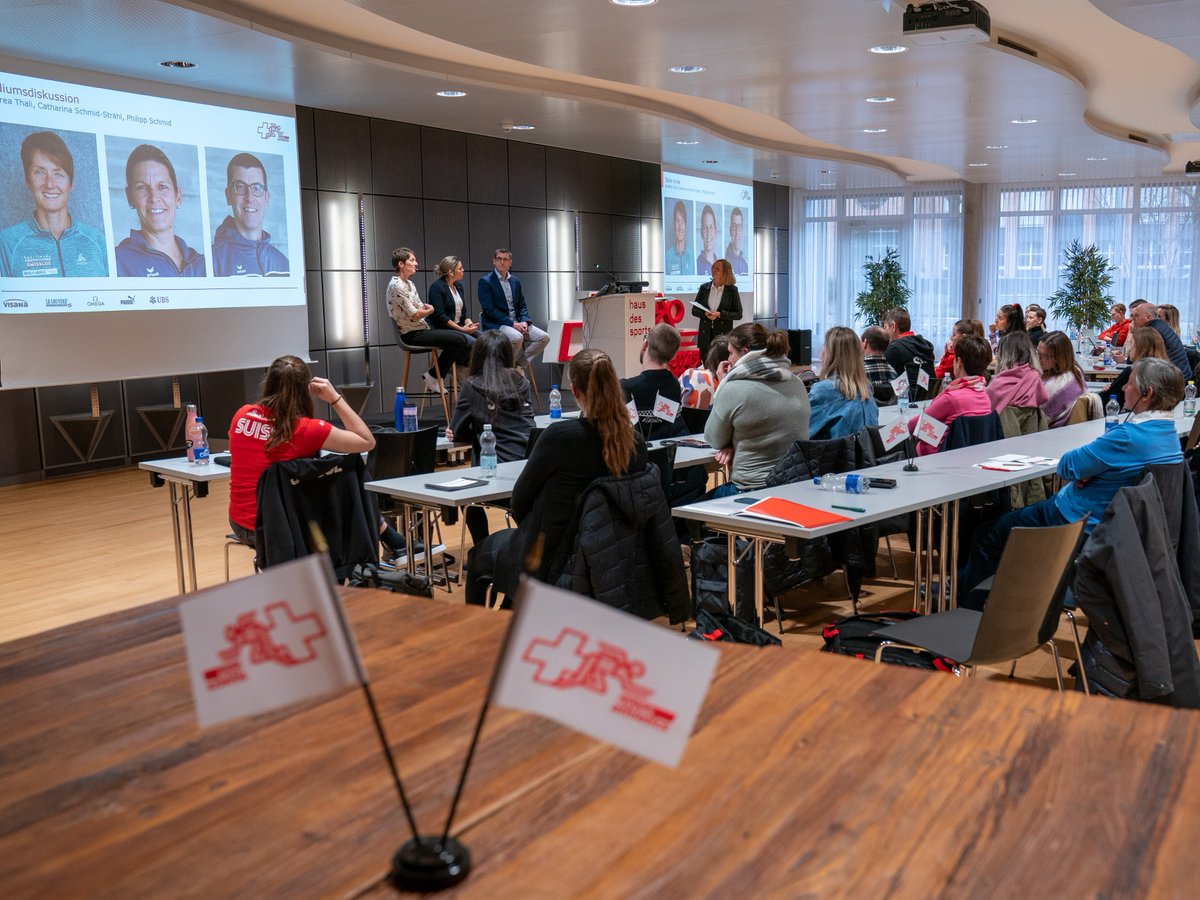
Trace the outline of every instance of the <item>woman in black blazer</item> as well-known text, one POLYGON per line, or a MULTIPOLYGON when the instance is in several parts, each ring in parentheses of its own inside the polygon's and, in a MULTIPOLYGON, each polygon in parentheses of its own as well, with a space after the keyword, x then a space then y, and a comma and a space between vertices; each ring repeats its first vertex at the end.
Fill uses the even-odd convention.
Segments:
POLYGON ((699 318, 697 342, 701 360, 705 359, 713 338, 730 333, 737 320, 742 317, 742 307, 731 265, 726 259, 718 259, 711 266, 712 280, 708 283, 700 286, 694 302, 710 310, 704 314, 694 304, 691 312, 699 318), (715 303, 711 301, 714 296, 719 298, 715 303))
POLYGON ((463 265, 457 256, 445 256, 434 270, 437 278, 428 288, 428 302, 435 310, 426 318, 431 328, 448 329, 461 333, 467 341, 468 350, 474 345, 478 324, 465 316, 465 299, 462 292, 463 265))

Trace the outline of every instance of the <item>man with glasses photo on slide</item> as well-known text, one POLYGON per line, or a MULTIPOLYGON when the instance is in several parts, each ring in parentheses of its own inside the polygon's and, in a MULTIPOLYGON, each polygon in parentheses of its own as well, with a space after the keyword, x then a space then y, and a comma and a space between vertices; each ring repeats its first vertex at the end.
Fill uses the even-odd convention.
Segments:
POLYGON ((233 212, 217 227, 212 248, 213 271, 216 277, 239 276, 281 276, 289 274, 290 268, 287 257, 270 243, 270 234, 261 227, 271 200, 265 167, 258 158, 248 153, 237 153, 228 163, 225 197, 233 212))

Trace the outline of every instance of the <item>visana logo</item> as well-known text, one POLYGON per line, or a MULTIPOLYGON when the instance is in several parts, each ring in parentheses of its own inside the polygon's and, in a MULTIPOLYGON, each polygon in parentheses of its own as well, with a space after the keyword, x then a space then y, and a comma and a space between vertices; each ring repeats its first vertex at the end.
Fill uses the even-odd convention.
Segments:
POLYGON ((29 304, 28 301, 21 299, 11 299, 3 301, 3 306, 7 308, 28 308, 29 304))

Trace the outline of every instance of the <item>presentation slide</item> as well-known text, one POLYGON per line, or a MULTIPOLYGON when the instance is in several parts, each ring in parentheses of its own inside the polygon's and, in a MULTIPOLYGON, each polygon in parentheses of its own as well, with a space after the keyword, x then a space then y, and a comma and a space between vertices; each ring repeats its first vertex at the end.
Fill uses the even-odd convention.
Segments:
POLYGON ((299 181, 293 119, 0 72, 0 193, 0 312, 11 314, 123 310, 168 306, 183 309, 304 304, 299 181), (253 278, 271 279, 247 293, 245 280, 253 278))
POLYGON ((266 365, 275 344, 286 341, 287 352, 307 353, 305 278, 294 110, 291 115, 196 102, 97 85, 114 82, 98 75, 94 85, 0 71, 0 334, 0 387, 33 386, 266 365), (168 358, 141 343, 161 344, 171 331, 180 338, 168 358), (30 337, 39 345, 40 360, 28 350, 30 337), (98 351, 98 339, 116 353, 98 351))
POLYGON ((726 259, 739 283, 739 293, 753 293, 754 260, 753 255, 753 187, 751 182, 723 180, 664 168, 662 173, 663 230, 664 240, 664 292, 669 293, 694 293, 700 285, 710 280, 712 263, 719 259, 726 259))

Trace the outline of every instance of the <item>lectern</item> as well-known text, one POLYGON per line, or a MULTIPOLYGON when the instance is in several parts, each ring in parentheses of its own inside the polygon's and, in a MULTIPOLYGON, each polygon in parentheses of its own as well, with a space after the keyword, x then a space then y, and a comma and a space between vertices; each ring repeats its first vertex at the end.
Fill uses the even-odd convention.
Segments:
POLYGON ((639 358, 643 340, 655 323, 655 305, 657 297, 656 293, 619 293, 581 298, 584 342, 585 347, 603 350, 612 358, 619 377, 629 377, 637 374, 642 370, 639 358))

